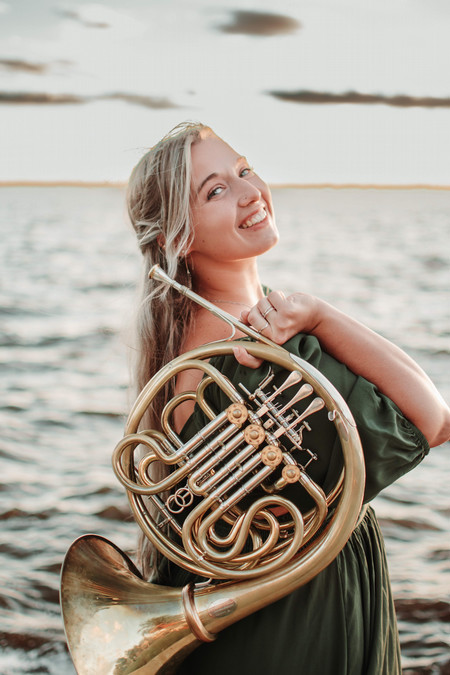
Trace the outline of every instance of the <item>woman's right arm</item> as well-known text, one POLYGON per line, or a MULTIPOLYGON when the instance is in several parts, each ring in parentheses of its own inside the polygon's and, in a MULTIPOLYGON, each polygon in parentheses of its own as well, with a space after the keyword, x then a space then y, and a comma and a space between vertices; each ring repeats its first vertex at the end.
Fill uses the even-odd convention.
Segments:
MULTIPOLYGON (((242 317, 251 325, 261 326, 261 315, 269 301, 276 311, 266 314, 265 320, 269 325, 261 332, 278 344, 282 344, 299 332, 312 334, 320 341, 322 348, 337 360, 343 363, 352 371, 370 381, 396 404, 407 418, 424 434, 432 448, 450 439, 450 410, 429 378, 416 362, 397 346, 354 319, 314 296, 298 293, 285 297, 282 293, 272 292, 242 317)), ((244 365, 255 366, 242 355, 236 354, 237 359, 244 365)))

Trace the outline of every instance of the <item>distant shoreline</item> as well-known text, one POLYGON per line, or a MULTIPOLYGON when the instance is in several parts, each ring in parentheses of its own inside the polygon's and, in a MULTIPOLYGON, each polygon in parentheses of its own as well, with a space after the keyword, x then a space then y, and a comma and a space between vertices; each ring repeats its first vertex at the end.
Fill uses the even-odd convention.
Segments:
MULTIPOLYGON (((450 190, 450 185, 426 184, 381 184, 335 183, 272 183, 270 185, 271 189, 357 189, 366 190, 370 189, 377 190, 450 190)), ((127 182, 99 181, 86 182, 80 181, 0 181, 0 187, 65 187, 104 188, 125 189, 127 182)))

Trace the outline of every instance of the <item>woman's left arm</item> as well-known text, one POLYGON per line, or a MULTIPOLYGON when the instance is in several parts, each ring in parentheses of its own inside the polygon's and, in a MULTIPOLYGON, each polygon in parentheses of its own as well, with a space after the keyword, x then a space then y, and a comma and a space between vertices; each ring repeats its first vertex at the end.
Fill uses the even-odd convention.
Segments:
MULTIPOLYGON (((450 410, 429 378, 416 362, 397 346, 349 316, 319 298, 298 292, 286 298, 281 292, 272 292, 241 318, 258 329, 267 324, 261 332, 278 344, 282 344, 299 332, 312 334, 319 340, 323 349, 355 373, 370 381, 399 407, 403 413, 426 436, 431 448, 450 439, 450 410), (275 309, 267 313, 268 303, 275 309)), ((244 365, 252 365, 243 354, 236 353, 236 357, 244 365)))

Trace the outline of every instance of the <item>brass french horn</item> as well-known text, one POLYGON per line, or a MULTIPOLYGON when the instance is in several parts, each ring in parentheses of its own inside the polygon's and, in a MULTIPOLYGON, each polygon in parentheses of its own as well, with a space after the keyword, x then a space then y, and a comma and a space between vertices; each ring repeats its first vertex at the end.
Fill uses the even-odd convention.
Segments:
POLYGON ((144 388, 130 412, 123 437, 113 453, 113 469, 125 488, 137 523, 159 551, 171 561, 208 580, 203 583, 172 589, 145 581, 130 559, 111 542, 93 534, 76 539, 67 553, 61 574, 61 603, 68 645, 78 675, 172 674, 188 653, 203 641, 212 641, 222 629, 288 594, 317 575, 338 555, 353 531, 361 511, 365 474, 361 445, 353 417, 340 393, 315 368, 176 282, 155 266, 149 275, 177 289, 256 341, 243 343, 248 352, 272 365, 273 371, 251 392, 234 384, 214 367, 210 358, 230 354, 236 342, 210 343, 178 357, 161 369, 144 388), (307 467, 316 460, 315 452, 307 449, 303 439, 313 424, 314 414, 323 409, 328 412, 325 423, 334 425, 342 447, 343 469, 338 481, 327 494, 310 477, 307 467), (140 429, 142 419, 160 389, 183 369, 198 368, 205 374, 196 391, 180 394, 167 403, 161 418, 161 430, 140 429), (186 400, 195 400, 209 421, 188 440, 182 440, 170 424, 174 409, 186 400), (303 511, 281 493, 292 485, 303 491, 312 506, 303 511), (208 387, 217 386, 229 402, 224 410, 213 410, 208 399, 208 387), (159 481, 153 480, 152 464, 160 462, 171 468, 167 476, 159 481))

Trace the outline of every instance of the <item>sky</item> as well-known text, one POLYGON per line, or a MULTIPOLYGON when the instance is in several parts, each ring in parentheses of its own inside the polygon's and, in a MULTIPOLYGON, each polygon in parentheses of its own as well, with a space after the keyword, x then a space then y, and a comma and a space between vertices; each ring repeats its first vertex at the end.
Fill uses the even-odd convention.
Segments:
POLYGON ((275 4, 266 0, 207 1, 199 0, 0 0, 0 181, 126 181, 139 156, 182 120, 198 120, 207 124, 249 160, 261 176, 271 183, 317 184, 421 184, 450 186, 450 6, 447 0, 280 0, 275 4))

